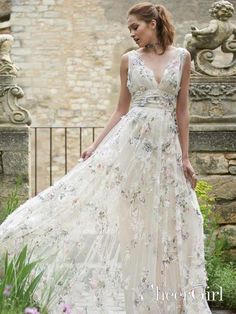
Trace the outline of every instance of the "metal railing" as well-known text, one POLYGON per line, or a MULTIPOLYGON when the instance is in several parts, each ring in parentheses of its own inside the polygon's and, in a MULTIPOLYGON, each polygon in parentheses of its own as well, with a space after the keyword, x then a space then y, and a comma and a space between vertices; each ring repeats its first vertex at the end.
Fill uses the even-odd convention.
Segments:
MULTIPOLYGON (((69 130, 76 130, 76 138, 79 139, 79 148, 77 152, 79 156, 77 156, 77 160, 79 159, 82 153, 84 132, 85 130, 89 131, 90 129, 91 133, 88 137, 87 133, 86 138, 87 142, 91 144, 95 140, 95 136, 96 130, 104 128, 102 127, 69 127, 50 127, 40 126, 36 127, 31 127, 31 158, 32 166, 31 164, 33 174, 30 181, 34 182, 31 193, 35 195, 39 192, 38 189, 38 167, 40 162, 38 157, 39 151, 39 143, 43 144, 40 138, 40 130, 47 131, 47 136, 49 140, 49 147, 47 146, 42 154, 49 157, 49 183, 50 187, 53 183, 53 149, 54 145, 55 135, 53 137, 53 130, 62 130, 64 135, 60 134, 60 152, 61 158, 63 155, 64 161, 64 174, 68 173, 68 148, 69 130)), ((44 137, 45 140, 45 134, 44 137)))

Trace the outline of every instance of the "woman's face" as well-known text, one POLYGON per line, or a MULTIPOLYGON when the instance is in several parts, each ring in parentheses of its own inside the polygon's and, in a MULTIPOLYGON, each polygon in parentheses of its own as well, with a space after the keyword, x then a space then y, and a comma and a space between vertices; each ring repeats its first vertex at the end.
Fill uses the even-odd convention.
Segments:
POLYGON ((134 15, 129 15, 128 18, 128 28, 130 32, 130 34, 132 38, 140 47, 143 47, 148 44, 157 41, 156 34, 156 22, 157 21, 153 20, 149 23, 144 22, 146 21, 140 20, 134 15))

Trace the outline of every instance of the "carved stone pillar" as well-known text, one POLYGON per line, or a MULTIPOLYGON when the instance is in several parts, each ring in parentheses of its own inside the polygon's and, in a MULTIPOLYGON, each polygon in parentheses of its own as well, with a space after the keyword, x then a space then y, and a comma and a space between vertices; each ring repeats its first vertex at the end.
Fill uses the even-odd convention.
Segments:
POLYGON ((191 161, 194 168, 199 175, 199 178, 207 181, 213 185, 214 193, 216 196, 216 212, 220 214, 219 224, 220 223, 219 235, 224 231, 232 234, 229 238, 231 247, 230 250, 232 256, 236 261, 236 150, 236 26, 229 21, 234 12, 233 5, 228 1, 221 0, 214 3, 209 11, 211 15, 214 19, 210 21, 208 26, 202 29, 192 26, 192 33, 185 36, 184 46, 188 49, 191 54, 193 62, 189 95, 190 97, 190 150, 191 161), (231 61, 226 64, 225 59, 229 59, 232 55, 231 61), (217 64, 216 59, 223 60, 217 64))
POLYGON ((5 19, 10 17, 9 13, 6 17, 0 17, 0 212, 4 210, 7 201, 11 193, 15 188, 17 178, 20 177, 22 180, 22 184, 18 192, 19 193, 20 203, 29 198, 30 173, 30 137, 29 126, 31 123, 31 118, 29 112, 18 104, 18 100, 24 96, 22 89, 16 84, 17 68, 10 58, 10 52, 13 41, 13 37, 10 33, 10 21, 5 19))

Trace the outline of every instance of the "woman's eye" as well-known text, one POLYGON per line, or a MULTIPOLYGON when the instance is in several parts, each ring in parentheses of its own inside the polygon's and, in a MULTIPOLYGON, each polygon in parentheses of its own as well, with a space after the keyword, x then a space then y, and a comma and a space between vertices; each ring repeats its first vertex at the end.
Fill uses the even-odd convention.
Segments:
POLYGON ((129 28, 129 32, 131 32, 131 29, 136 30, 138 29, 138 26, 133 26, 133 28, 132 26, 130 30, 129 28))

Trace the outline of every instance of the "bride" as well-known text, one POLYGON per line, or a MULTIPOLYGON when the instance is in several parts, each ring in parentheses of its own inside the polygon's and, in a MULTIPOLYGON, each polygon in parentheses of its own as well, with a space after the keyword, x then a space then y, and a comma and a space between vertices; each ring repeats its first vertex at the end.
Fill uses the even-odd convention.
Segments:
POLYGON ((40 266, 44 271, 41 283, 34 296, 39 299, 46 288, 53 285, 55 296, 49 307, 49 313, 60 313, 59 306, 62 301, 71 305, 72 313, 107 314, 117 313, 136 314, 182 314, 202 314, 211 313, 205 295, 207 276, 205 268, 203 220, 195 192, 197 178, 189 160, 188 147, 188 93, 191 61, 189 52, 183 48, 178 48, 173 45, 175 31, 170 21, 169 13, 164 6, 143 2, 130 7, 127 16, 128 28, 131 36, 139 48, 126 53, 121 57, 120 74, 121 83, 119 100, 115 111, 99 137, 82 154, 83 162, 79 163, 65 176, 49 187, 17 208, 0 226, 0 253, 7 251, 12 255, 20 251, 26 243, 32 251, 32 258, 42 258, 40 266))

